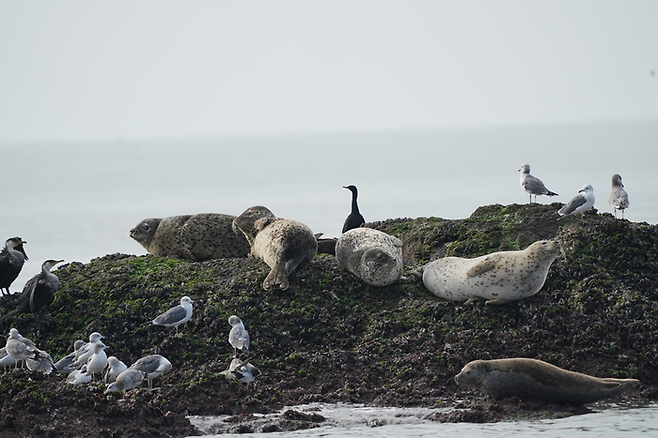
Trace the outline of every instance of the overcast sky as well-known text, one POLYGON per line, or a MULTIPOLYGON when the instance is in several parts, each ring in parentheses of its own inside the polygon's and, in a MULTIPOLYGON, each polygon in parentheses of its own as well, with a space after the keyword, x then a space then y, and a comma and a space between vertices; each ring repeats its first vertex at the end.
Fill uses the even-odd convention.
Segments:
POLYGON ((433 128, 505 124, 552 123, 625 119, 658 119, 658 0, 578 1, 387 1, 383 0, 279 1, 50 1, 0 0, 0 143, 204 137, 232 135, 433 128))

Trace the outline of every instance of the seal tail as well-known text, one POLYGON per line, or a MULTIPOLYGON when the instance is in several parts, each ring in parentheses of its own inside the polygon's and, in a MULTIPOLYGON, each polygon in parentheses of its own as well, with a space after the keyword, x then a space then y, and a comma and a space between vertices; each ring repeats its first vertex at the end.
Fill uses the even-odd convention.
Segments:
POLYGON ((270 290, 274 286, 278 285, 281 290, 287 290, 289 287, 289 281, 287 277, 287 272, 284 266, 279 266, 271 269, 270 273, 268 274, 263 283, 263 288, 266 290, 270 290))

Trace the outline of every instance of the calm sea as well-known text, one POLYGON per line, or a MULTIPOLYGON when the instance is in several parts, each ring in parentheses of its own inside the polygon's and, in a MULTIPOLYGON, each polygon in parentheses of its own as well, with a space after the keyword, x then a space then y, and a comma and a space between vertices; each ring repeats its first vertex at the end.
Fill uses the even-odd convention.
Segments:
MULTIPOLYGON (((518 170, 522 163, 530 163, 532 174, 542 179, 549 189, 560 194, 554 198, 539 197, 539 203, 566 202, 586 184, 593 184, 596 197, 595 207, 601 212, 613 212, 607 202, 612 174, 621 174, 632 203, 625 217, 634 222, 658 223, 658 173, 658 121, 580 125, 490 128, 435 131, 386 132, 215 139, 211 140, 124 141, 90 144, 1 145, 0 152, 5 175, 0 196, 0 240, 17 235, 28 241, 26 250, 30 258, 11 290, 20 291, 27 280, 38 272, 43 261, 52 258, 83 262, 110 253, 145 254, 144 250, 128 236, 129 230, 143 218, 209 212, 240 214, 247 206, 266 205, 278 216, 299 220, 327 236, 338 236, 350 206, 350 192, 341 187, 353 183, 359 188, 359 206, 367 222, 402 217, 436 216, 446 218, 466 218, 480 205, 526 203, 529 197, 520 188, 518 170)), ((421 436, 450 430, 471 436, 513 434, 511 427, 539 435, 563 436, 605 435, 601 415, 624 428, 639 424, 638 432, 646 426, 656 432, 655 406, 639 421, 633 410, 611 408, 600 414, 517 426, 503 425, 429 425, 426 431, 392 425, 348 434, 352 436, 421 436)), ((338 436, 325 429, 302 433, 298 436, 338 436)), ((619 437, 619 428, 607 435, 619 437)))

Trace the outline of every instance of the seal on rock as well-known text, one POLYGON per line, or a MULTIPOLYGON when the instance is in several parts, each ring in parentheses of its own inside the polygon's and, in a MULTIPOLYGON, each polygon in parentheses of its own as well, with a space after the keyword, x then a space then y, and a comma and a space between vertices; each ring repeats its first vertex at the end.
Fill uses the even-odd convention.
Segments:
POLYGON ((441 298, 452 301, 464 301, 477 297, 488 299, 487 304, 502 304, 529 297, 537 293, 543 286, 550 266, 562 249, 557 241, 544 240, 535 242, 522 251, 501 251, 471 259, 456 257, 445 257, 429 263, 423 268, 422 279, 424 284, 429 291, 441 298))
POLYGON ((622 392, 638 385, 639 381, 635 379, 599 378, 588 375, 566 370, 540 360, 525 358, 507 358, 491 360, 476 360, 468 363, 463 368, 454 378, 458 385, 475 387, 496 400, 513 396, 525 399, 531 399, 563 404, 581 405, 616 396, 622 392))
POLYGON ((243 234, 251 246, 251 256, 262 260, 272 269, 263 282, 263 289, 268 290, 277 285, 282 291, 288 289, 289 285, 288 275, 292 272, 303 262, 312 260, 317 253, 318 247, 317 238, 309 227, 298 221, 276 217, 269 209, 263 206, 254 206, 249 208, 233 220, 233 228, 234 232, 243 234))
POLYGON ((347 231, 340 236, 336 244, 336 257, 340 266, 350 272, 369 285, 380 287, 389 285, 397 281, 402 275, 403 261, 401 240, 384 232, 370 228, 360 227, 347 231))
POLYGON ((196 261, 202 261, 212 259, 236 257, 246 257, 250 250, 249 244, 244 236, 235 234, 232 229, 232 223, 235 216, 216 213, 204 213, 200 214, 175 216, 161 218, 151 218, 140 221, 130 232, 130 237, 135 240, 151 254, 159 256, 169 256, 196 261))

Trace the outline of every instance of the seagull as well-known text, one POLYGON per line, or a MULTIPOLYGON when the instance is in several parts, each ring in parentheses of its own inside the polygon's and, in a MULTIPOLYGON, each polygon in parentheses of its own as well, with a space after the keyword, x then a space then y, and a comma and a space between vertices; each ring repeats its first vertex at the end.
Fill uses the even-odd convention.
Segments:
POLYGON ((83 365, 80 369, 73 370, 68 376, 66 380, 66 384, 76 384, 89 383, 92 379, 92 375, 87 372, 87 366, 83 365))
POLYGON ((0 347, 0 367, 5 368, 5 371, 12 366, 16 366, 16 361, 13 357, 9 355, 6 349, 6 347, 2 347, 1 349, 0 347))
POLYGON ((0 252, 0 294, 10 294, 9 288, 13 281, 18 277, 25 262, 28 258, 22 245, 28 243, 19 237, 14 237, 6 240, 4 248, 0 252))
POLYGON ((157 377, 170 371, 171 371, 172 367, 171 363, 164 357, 158 354, 146 356, 139 359, 129 367, 129 369, 136 370, 143 372, 148 382, 149 389, 152 389, 152 380, 157 377))
POLYGON ((26 365, 30 371, 41 371, 46 374, 50 374, 57 371, 52 358, 48 353, 40 349, 36 348, 36 355, 32 358, 28 357, 26 360, 26 365))
POLYGON ((185 296, 180 299, 180 304, 172 308, 155 318, 152 322, 155 325, 162 325, 166 327, 175 327, 178 335, 178 326, 187 322, 191 318, 193 310, 192 302, 193 302, 189 296, 185 296))
POLYGON ((16 362, 16 367, 18 366, 18 362, 21 361, 25 362, 29 358, 34 358, 36 354, 36 348, 34 344, 31 340, 22 337, 16 328, 11 328, 9 334, 5 347, 7 352, 16 362))
POLYGON ((229 317, 228 322, 232 327, 229 333, 228 339, 230 344, 234 349, 234 358, 237 357, 237 350, 248 350, 250 341, 248 332, 239 317, 233 315, 229 317))
POLYGON ((93 345, 93 354, 89 358, 86 364, 87 369, 87 373, 91 374, 93 380, 95 373, 101 373, 106 367, 108 362, 107 360, 107 356, 104 350, 106 346, 100 342, 93 345))
POLYGON ((83 340, 76 340, 74 343, 74 348, 72 352, 63 357, 54 364, 59 373, 70 373, 76 369, 73 365, 75 358, 76 353, 86 344, 83 340))
POLYGON ((254 381, 256 376, 260 374, 260 371, 246 360, 242 361, 236 358, 233 358, 230 365, 228 369, 220 373, 224 375, 229 380, 236 380, 241 383, 250 383, 254 381))
POLYGON ((103 336, 96 332, 92 332, 89 337, 89 342, 83 345, 80 349, 76 351, 76 355, 74 360, 73 367, 77 369, 81 368, 82 366, 86 364, 89 358, 94 353, 93 348, 94 344, 98 343, 102 343, 103 336))
POLYGON ((622 177, 618 174, 614 174, 612 177, 612 185, 610 194, 609 199, 609 204, 613 207, 615 214, 615 218, 617 218, 617 210, 621 210, 622 218, 624 220, 624 210, 629 207, 630 204, 627 192, 625 191, 624 186, 622 182, 622 177))
POLYGON ((104 393, 106 394, 112 392, 127 390, 134 388, 138 386, 143 382, 144 376, 144 372, 134 369, 128 368, 117 376, 115 381, 109 385, 104 393))
POLYGON ((16 328, 11 328, 8 340, 5 347, 7 352, 17 363, 21 360, 25 362, 30 371, 42 371, 48 374, 55 370, 54 364, 50 355, 46 352, 37 348, 33 341, 22 336, 16 328))
POLYGON ((594 204, 595 200, 593 188, 589 183, 581 189, 577 195, 573 198, 558 211, 559 216, 569 215, 579 213, 583 214, 583 213, 591 208, 594 204))
POLYGON ((529 164, 523 164, 519 170, 521 172, 520 179, 520 183, 523 188, 529 195, 529 200, 532 204, 532 195, 535 195, 535 203, 537 195, 557 196, 558 194, 547 189, 542 181, 530 174, 530 168, 529 164))
POLYGON ((108 368, 104 376, 104 381, 106 384, 110 384, 116 381, 117 376, 129 368, 121 361, 114 356, 107 357, 108 368))

